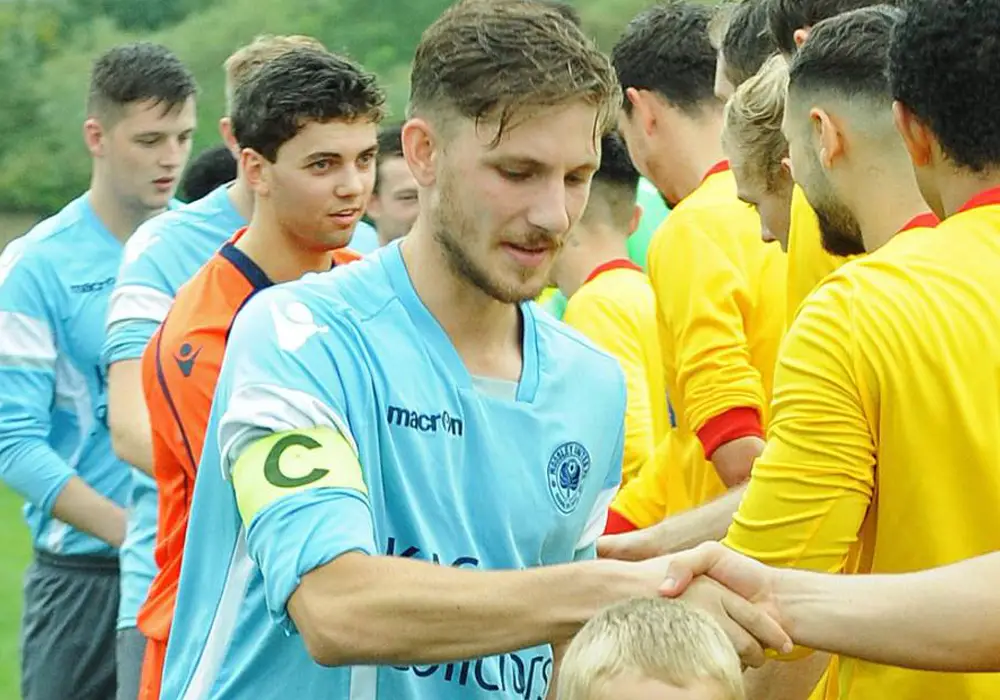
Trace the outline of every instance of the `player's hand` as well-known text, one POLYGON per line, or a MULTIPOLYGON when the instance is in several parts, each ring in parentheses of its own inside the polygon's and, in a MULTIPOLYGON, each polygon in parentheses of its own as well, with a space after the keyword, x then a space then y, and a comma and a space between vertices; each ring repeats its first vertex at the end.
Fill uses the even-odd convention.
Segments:
POLYGON ((779 572, 751 558, 740 554, 717 542, 708 542, 669 557, 666 581, 661 589, 663 596, 674 597, 680 595, 693 580, 700 576, 708 576, 748 600, 769 606, 777 613, 775 590, 779 572))
POLYGON ((792 641, 765 607, 752 603, 713 580, 701 576, 690 582, 685 590, 678 598, 707 612, 717 621, 729 638, 744 665, 757 668, 766 662, 765 648, 773 648, 787 652, 792 650, 792 641))
MULTIPOLYGON (((688 586, 702 576, 706 576, 716 581, 762 610, 772 619, 779 623, 783 622, 776 592, 779 576, 778 571, 751 558, 740 554, 717 542, 709 542, 687 551, 671 556, 666 579, 660 593, 669 597, 681 596, 688 586)), ((735 606, 732 611, 736 620, 746 629, 751 631, 755 624, 754 613, 735 606), (743 620, 742 615, 746 612, 748 616, 743 620)), ((757 637, 771 648, 788 653, 790 649, 790 639, 786 636, 789 644, 784 648, 779 644, 757 637)))
POLYGON ((617 535, 609 535, 599 538, 597 545, 597 553, 600 558, 628 561, 642 561, 667 554, 671 551, 663 525, 662 523, 651 527, 617 535))

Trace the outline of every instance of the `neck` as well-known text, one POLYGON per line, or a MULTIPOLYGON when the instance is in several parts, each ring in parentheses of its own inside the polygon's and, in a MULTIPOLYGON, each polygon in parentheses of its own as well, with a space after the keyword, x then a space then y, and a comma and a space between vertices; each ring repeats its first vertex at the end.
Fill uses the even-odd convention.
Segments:
POLYGON ((254 209, 254 193, 247 183, 240 170, 237 175, 237 177, 229 188, 227 193, 232 204, 235 209, 245 221, 250 221, 252 217, 254 209))
POLYGON ((862 235, 866 251, 873 252, 889 241, 914 217, 928 211, 928 206, 920 194, 911 170, 906 167, 892 170, 865 167, 857 169, 866 174, 854 179, 857 206, 853 207, 862 235), (873 192, 878 192, 878 197, 873 198, 869 195, 873 192))
POLYGON ((980 174, 957 174, 953 167, 949 167, 947 174, 939 179, 939 190, 943 212, 936 212, 943 218, 954 214, 972 198, 985 190, 1000 187, 1000 169, 994 168, 980 174))
POLYGON ((376 235, 378 243, 380 247, 384 247, 390 243, 391 241, 380 227, 376 223, 376 235))
POLYGON ((273 283, 280 283, 296 280, 310 272, 322 272, 330 270, 333 264, 332 251, 311 249, 304 246, 292 235, 282 229, 281 225, 268 216, 257 207, 247 229, 234 245, 256 263, 273 283))
POLYGON ((100 178, 92 176, 89 194, 90 204, 96 216, 113 236, 123 243, 130 237, 137 227, 147 219, 163 211, 163 209, 148 209, 144 207, 131 208, 116 197, 110 186, 100 178))
POLYGON ((585 243, 581 243, 581 249, 572 254, 573 260, 570 265, 566 265, 556 281, 563 294, 568 298, 574 295, 585 283, 588 277, 600 266, 613 260, 628 259, 628 249, 626 240, 620 232, 609 226, 593 226, 583 233, 585 243))
MULTIPOLYGON (((674 201, 679 202, 697 189, 710 169, 725 158, 721 144, 722 114, 717 110, 706 110, 701 116, 684 121, 677 139, 662 151, 672 162, 671 168, 675 174, 672 188, 674 201)), ((664 193, 663 187, 657 187, 664 193)))
POLYGON ((515 304, 500 302, 485 293, 455 271, 422 214, 401 244, 401 252, 414 288, 423 303, 445 331, 470 373, 477 375, 516 380, 520 377, 521 320, 518 308, 515 304), (510 361, 512 348, 517 350, 516 363, 510 361))

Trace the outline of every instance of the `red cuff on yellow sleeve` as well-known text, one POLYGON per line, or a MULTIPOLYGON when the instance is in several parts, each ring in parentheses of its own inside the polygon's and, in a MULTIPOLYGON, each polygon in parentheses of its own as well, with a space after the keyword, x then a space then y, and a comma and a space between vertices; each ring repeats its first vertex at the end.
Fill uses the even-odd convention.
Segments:
POLYGON ((757 409, 746 407, 739 407, 728 410, 711 419, 698 431, 697 435, 703 446, 706 458, 710 460, 716 449, 722 445, 734 440, 744 437, 764 437, 759 415, 757 409))
POLYGON ((621 534, 634 531, 639 528, 622 515, 613 509, 609 509, 606 526, 603 535, 610 535, 621 534))

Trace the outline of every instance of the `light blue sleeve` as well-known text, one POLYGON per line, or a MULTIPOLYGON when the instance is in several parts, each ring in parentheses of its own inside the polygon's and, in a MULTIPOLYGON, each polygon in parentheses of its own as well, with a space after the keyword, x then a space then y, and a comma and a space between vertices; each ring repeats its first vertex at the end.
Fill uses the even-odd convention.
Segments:
POLYGON ((140 359, 148 343, 166 316, 173 302, 176 292, 172 287, 165 272, 161 267, 157 254, 163 243, 158 234, 155 218, 139 229, 127 243, 117 281, 109 303, 105 340, 102 350, 102 363, 105 368, 117 362, 140 359))
MULTIPOLYGON (((258 294, 240 313, 230 336, 220 387, 231 376, 231 388, 219 431, 225 473, 249 444, 269 434, 318 427, 334 428, 356 445, 350 426, 351 405, 369 405, 371 380, 353 348, 353 329, 335 313, 323 314, 284 289, 276 288, 258 294)), ((287 603, 304 575, 349 551, 375 553, 374 524, 367 496, 356 490, 324 487, 298 492, 275 501, 255 516, 247 532, 248 553, 262 573, 269 611, 276 622, 291 631, 295 628, 287 613, 287 603)))
POLYGON ((356 491, 322 488, 282 498, 254 517, 247 534, 250 556, 262 572, 269 612, 275 622, 291 633, 297 631, 287 612, 287 603, 305 574, 332 561, 344 553, 355 551, 370 555, 376 552, 370 507, 367 499, 356 491))
POLYGON ((21 257, 21 248, 15 241, 5 252, 0 262, 0 479, 41 510, 49 514, 57 497, 74 473, 47 443, 51 427, 51 408, 54 402, 57 349, 55 323, 58 316, 48 307, 53 294, 46 292, 42 257, 29 253, 21 257))

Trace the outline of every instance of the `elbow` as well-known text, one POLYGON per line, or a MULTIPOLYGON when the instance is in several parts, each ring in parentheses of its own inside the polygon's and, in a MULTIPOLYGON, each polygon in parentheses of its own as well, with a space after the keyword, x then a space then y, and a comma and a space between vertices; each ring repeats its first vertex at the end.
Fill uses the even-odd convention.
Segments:
POLYGON ((365 643, 370 642, 371 630, 367 630, 358 607, 351 596, 331 596, 326 594, 306 575, 288 602, 288 612, 297 629, 307 652, 314 662, 325 667, 333 667, 372 663, 376 661, 365 643))

